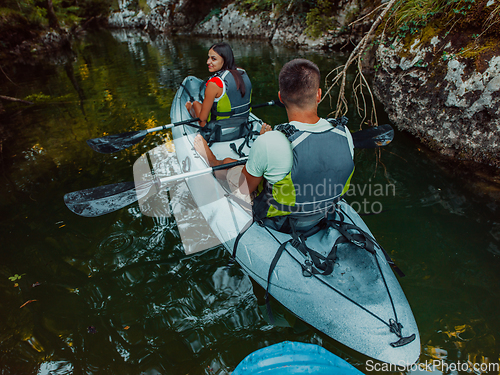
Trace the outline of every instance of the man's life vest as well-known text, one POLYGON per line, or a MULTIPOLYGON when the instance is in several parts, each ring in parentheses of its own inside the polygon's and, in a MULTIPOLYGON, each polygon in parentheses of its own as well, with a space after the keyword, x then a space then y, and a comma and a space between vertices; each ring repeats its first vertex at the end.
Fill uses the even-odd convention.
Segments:
MULTIPOLYGON (((297 249, 306 258, 304 262, 292 256, 301 265, 303 277, 311 277, 315 275, 329 275, 333 272, 337 254, 337 245, 348 242, 366 250, 376 257, 378 247, 388 262, 401 277, 404 275, 387 253, 370 234, 354 224, 350 217, 348 222, 344 221, 345 212, 342 207, 338 208, 336 204, 347 191, 354 171, 352 152, 353 148, 352 139, 346 126, 347 117, 340 119, 326 119, 334 126, 330 129, 316 133, 298 130, 290 124, 279 125, 274 129, 283 132, 291 143, 293 156, 292 168, 288 175, 273 185, 264 180, 260 187, 259 194, 253 201, 253 220, 249 221, 235 239, 232 258, 235 259, 239 240, 255 221, 279 231, 290 234, 290 239, 282 241, 273 236, 279 245, 269 267, 265 299, 269 316, 273 322, 269 299, 269 288, 275 267, 288 244, 297 249), (335 241, 328 255, 308 247, 306 240, 324 228, 333 228, 341 234, 335 241)), ((401 332, 401 325, 396 318, 387 323, 389 330, 399 336, 399 341, 390 344, 395 347, 405 345, 415 340, 415 334, 403 338, 401 332)))
POLYGON ((222 83, 223 92, 221 96, 215 99, 213 104, 206 124, 202 133, 208 142, 229 141, 244 137, 249 133, 250 127, 248 124, 248 117, 250 113, 252 86, 251 82, 245 71, 241 69, 237 69, 238 74, 241 74, 245 87, 245 94, 243 97, 237 88, 235 80, 232 73, 228 70, 219 71, 208 80, 218 77, 222 83))
POLYGON ((354 172, 354 164, 347 135, 348 129, 341 121, 334 119, 327 119, 334 125, 331 129, 317 133, 297 130, 293 125, 285 124, 277 126, 275 130, 282 131, 291 143, 293 155, 293 162, 291 170, 283 179, 272 185, 264 179, 258 195, 253 202, 254 218, 275 229, 285 231, 290 227, 284 223, 291 218, 296 219, 297 228, 304 227, 309 227, 334 210, 334 206, 348 190, 351 178, 354 172))

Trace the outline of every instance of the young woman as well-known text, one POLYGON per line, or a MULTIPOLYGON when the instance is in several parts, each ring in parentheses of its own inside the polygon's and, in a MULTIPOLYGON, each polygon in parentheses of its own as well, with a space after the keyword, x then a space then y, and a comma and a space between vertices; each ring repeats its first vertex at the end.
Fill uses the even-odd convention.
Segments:
POLYGON ((226 43, 217 43, 210 47, 208 54, 207 64, 209 72, 213 74, 207 81, 203 103, 196 101, 186 103, 186 107, 192 116, 200 118, 200 126, 204 127, 208 121, 230 118, 234 118, 236 122, 231 122, 232 126, 237 126, 241 123, 245 123, 248 118, 250 106, 252 86, 247 74, 243 69, 237 68, 231 47, 226 43))

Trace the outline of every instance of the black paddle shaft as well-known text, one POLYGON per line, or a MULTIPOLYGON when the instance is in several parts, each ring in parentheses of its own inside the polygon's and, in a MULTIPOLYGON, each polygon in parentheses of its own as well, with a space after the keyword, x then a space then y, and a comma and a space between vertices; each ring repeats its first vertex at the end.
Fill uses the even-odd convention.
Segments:
POLYGON ((175 126, 188 124, 199 121, 199 118, 193 118, 187 120, 174 123, 153 128, 123 133, 87 140, 87 144, 95 151, 106 154, 117 152, 132 146, 140 142, 150 133, 171 128, 175 126))

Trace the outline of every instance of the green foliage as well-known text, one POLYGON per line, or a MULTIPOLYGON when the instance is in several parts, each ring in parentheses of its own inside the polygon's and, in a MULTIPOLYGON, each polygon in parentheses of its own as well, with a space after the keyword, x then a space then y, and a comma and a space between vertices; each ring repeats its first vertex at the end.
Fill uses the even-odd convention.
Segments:
MULTIPOLYGON (((53 8, 62 27, 72 27, 85 20, 95 17, 107 17, 111 10, 113 0, 53 0, 53 8)), ((4 8, 0 8, 0 15, 5 16, 14 13, 26 19, 31 24, 44 26, 48 26, 46 3, 45 1, 29 0, 18 1, 10 0, 4 0, 4 8)))
POLYGON ((139 7, 145 14, 149 14, 151 12, 151 8, 149 6, 147 2, 147 0, 139 0, 139 7))
POLYGON ((441 58, 442 60, 446 62, 447 61, 453 59, 455 57, 454 54, 446 52, 447 51, 443 51, 441 58))
MULTIPOLYGON (((141 10, 145 13, 148 14, 151 10, 148 4, 147 5, 147 0, 132 0, 128 2, 127 8, 133 10, 137 11, 137 12, 141 10)), ((118 7, 117 3, 114 2, 116 1, 108 0, 110 1, 106 1, 108 9, 109 8, 118 7)), ((95 1, 97 3, 101 1, 95 1)))
POLYGON ((40 93, 34 93, 36 94, 32 94, 25 97, 25 100, 38 104, 54 103, 67 101, 71 99, 71 95, 69 94, 62 96, 54 97, 40 93))
POLYGON ((315 37, 319 37, 322 33, 335 27, 335 22, 332 17, 334 6, 331 0, 318 0, 316 6, 310 10, 307 14, 306 19, 307 27, 305 31, 311 36, 315 37))
MULTIPOLYGON (((45 32, 49 30, 49 23, 47 5, 47 0, 3 0, 0 10, 0 59, 10 58, 10 52, 25 41, 36 41, 45 32)), ((106 19, 111 11, 112 0, 52 0, 53 9, 56 22, 52 22, 52 27, 57 27, 57 25, 67 30, 72 30, 78 25, 93 19, 97 21, 102 18, 106 19)))
POLYGON ((113 2, 112 0, 87 0, 80 3, 80 17, 87 19, 94 17, 101 17, 106 18, 109 16, 113 2))
POLYGON ((278 0, 243 0, 238 3, 239 8, 244 11, 255 12, 265 11, 278 10, 286 3, 286 1, 278 0))
POLYGON ((395 4, 391 13, 392 27, 393 33, 398 37, 402 39, 421 32, 425 27, 433 22, 438 18, 444 21, 444 24, 450 23, 453 24, 461 17, 466 16, 476 2, 476 0, 400 0, 395 4))
POLYGON ((405 27, 407 31, 412 27, 416 27, 426 25, 427 21, 439 12, 442 7, 443 0, 406 0, 399 3, 395 16, 396 24, 398 28, 405 27))
POLYGON ((78 15, 80 11, 80 8, 76 6, 70 6, 64 7, 65 3, 64 0, 53 0, 53 4, 56 15, 62 27, 72 27, 80 23, 82 19, 78 15))
POLYGON ((33 23, 40 25, 46 25, 47 23, 47 11, 45 8, 41 8, 37 6, 34 6, 31 10, 28 15, 29 20, 33 23))
POLYGON ((15 281, 19 280, 26 274, 20 274, 22 275, 16 274, 13 276, 9 277, 9 280, 14 282, 15 281))
POLYGON ((7 1, 4 5, 6 7, 0 8, 0 17, 1 15, 0 23, 4 24, 26 23, 26 25, 32 25, 33 27, 45 25, 47 24, 46 16, 47 12, 45 8, 37 6, 33 0, 26 0, 21 2, 13 4, 7 1), (20 20, 24 18, 24 22, 20 20))
POLYGON ((250 12, 267 12, 272 11, 276 14, 281 14, 284 12, 301 17, 305 20, 307 26, 306 33, 311 36, 318 37, 327 30, 333 29, 336 25, 333 19, 336 7, 334 0, 296 0, 292 1, 288 0, 243 0, 238 3, 239 10, 250 12))
POLYGON ((212 9, 209 14, 205 17, 201 23, 202 24, 208 22, 213 16, 219 17, 221 12, 221 8, 219 6, 218 8, 212 9))
POLYGON ((25 40, 37 35, 38 32, 42 30, 43 26, 41 23, 36 23, 18 11, 10 9, 0 8, 0 34, 2 37, 0 40, 0 50, 9 50, 20 44, 25 40))
POLYGON ((277 14, 284 12, 301 16, 305 18, 309 11, 318 7, 318 4, 322 2, 331 4, 332 0, 256 0, 243 0, 238 3, 239 10, 251 12, 272 11, 277 14))

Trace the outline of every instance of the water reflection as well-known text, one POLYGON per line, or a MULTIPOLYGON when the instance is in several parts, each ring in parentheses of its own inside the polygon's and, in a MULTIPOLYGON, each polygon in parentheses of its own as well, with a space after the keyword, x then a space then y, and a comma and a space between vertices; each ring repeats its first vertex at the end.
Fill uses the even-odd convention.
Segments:
POLYGON ((444 372, 449 372, 453 367, 458 366, 460 372, 464 372, 485 373, 491 371, 496 373, 499 369, 494 370, 494 365, 490 365, 488 370, 488 364, 496 364, 498 366, 495 350, 496 343, 490 329, 485 323, 483 319, 468 319, 460 315, 448 316, 440 321, 440 325, 445 329, 436 331, 428 345, 424 345, 424 356, 440 370, 444 372))

